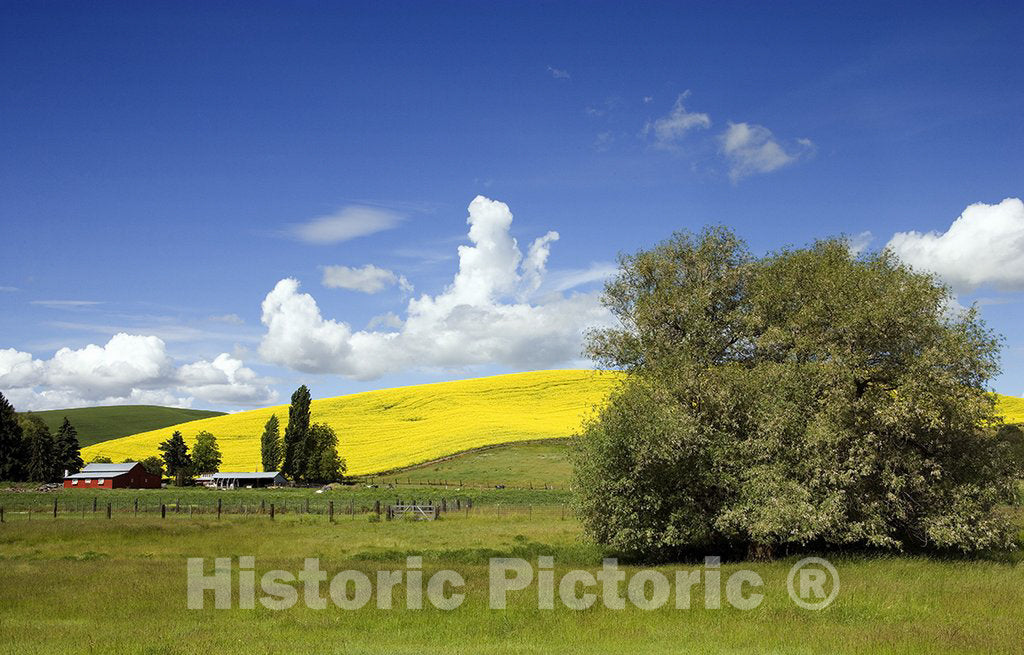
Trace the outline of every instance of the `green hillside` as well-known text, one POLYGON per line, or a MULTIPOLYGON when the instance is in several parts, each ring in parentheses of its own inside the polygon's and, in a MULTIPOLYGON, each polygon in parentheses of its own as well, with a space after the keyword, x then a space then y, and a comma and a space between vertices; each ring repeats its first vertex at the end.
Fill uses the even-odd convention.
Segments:
POLYGON ((548 439, 542 441, 508 444, 482 448, 379 476, 379 482, 415 483, 456 486, 465 485, 470 487, 504 485, 510 488, 531 486, 535 488, 553 487, 560 489, 568 488, 573 468, 569 459, 569 442, 564 439, 548 439))
POLYGON ((169 426, 189 421, 223 415, 223 412, 143 405, 131 405, 127 406, 108 406, 38 411, 32 413, 42 419, 54 433, 63 421, 66 416, 78 432, 79 442, 82 447, 137 433, 169 426))

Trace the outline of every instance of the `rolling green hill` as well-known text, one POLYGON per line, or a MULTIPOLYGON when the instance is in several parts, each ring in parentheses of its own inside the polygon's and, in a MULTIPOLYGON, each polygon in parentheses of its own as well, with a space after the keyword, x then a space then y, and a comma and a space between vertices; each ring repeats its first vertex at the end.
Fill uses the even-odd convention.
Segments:
POLYGON ((56 432, 66 416, 77 430, 80 444, 83 447, 137 433, 161 428, 189 421, 223 415, 223 412, 143 405, 130 405, 128 406, 108 406, 38 411, 31 413, 43 419, 52 432, 56 432))
POLYGON ((450 457, 381 475, 378 482, 395 482, 402 484, 429 484, 455 486, 487 486, 504 485, 509 488, 530 486, 536 488, 551 487, 561 489, 568 488, 572 473, 572 466, 569 457, 569 442, 565 439, 548 439, 541 441, 508 444, 486 447, 454 455, 450 457))

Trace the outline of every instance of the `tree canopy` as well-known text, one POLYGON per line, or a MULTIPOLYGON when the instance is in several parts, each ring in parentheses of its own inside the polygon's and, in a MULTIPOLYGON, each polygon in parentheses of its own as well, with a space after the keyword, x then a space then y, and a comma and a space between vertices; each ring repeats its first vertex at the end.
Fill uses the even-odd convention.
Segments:
POLYGON ((303 477, 305 481, 323 484, 341 481, 347 468, 345 460, 340 457, 337 451, 338 439, 332 428, 325 423, 316 423, 311 426, 311 433, 315 445, 303 477))
POLYGON ((57 467, 62 471, 66 470, 70 473, 78 473, 82 468, 84 463, 81 457, 77 431, 66 416, 63 421, 55 438, 56 446, 57 467))
POLYGON ((695 234, 679 233, 651 250, 621 257, 618 275, 605 286, 604 302, 621 324, 589 335, 588 354, 607 366, 628 371, 626 380, 578 441, 575 470, 578 508, 588 531, 601 542, 642 557, 670 557, 692 549, 731 547, 762 555, 789 544, 870 545, 898 549, 925 548, 971 551, 1009 546, 1014 532, 1004 508, 1016 502, 1021 464, 994 411, 994 400, 985 385, 998 370, 999 340, 985 326, 973 308, 959 311, 950 290, 931 276, 910 270, 886 251, 853 256, 844 240, 833 239, 755 259, 736 235, 721 227, 695 234))
POLYGON ((22 428, 15 409, 2 393, 0 393, 0 480, 14 481, 23 479, 27 462, 27 450, 22 428))
POLYGON ((18 416, 25 442, 28 454, 24 477, 28 480, 38 482, 54 482, 61 478, 62 471, 58 467, 57 445, 49 428, 41 418, 29 412, 18 416))
POLYGON ((204 430, 197 433, 196 442, 191 452, 192 468, 196 473, 213 473, 219 471, 219 467, 222 461, 222 456, 215 436, 211 433, 204 430))
POLYGON ((179 431, 174 431, 170 438, 159 444, 158 450, 162 453, 166 471, 168 475, 174 477, 177 485, 184 484, 185 479, 192 475, 192 459, 182 435, 179 431))
POLYGON ((289 410, 289 416, 284 435, 284 448, 282 472, 295 480, 300 479, 306 469, 311 443, 310 427, 311 415, 311 398, 309 390, 305 385, 301 385, 292 395, 289 410))
POLYGON ((276 415, 272 415, 265 424, 263 433, 261 437, 261 454, 262 466, 264 471, 278 471, 281 464, 282 455, 281 440, 279 426, 279 421, 276 415))

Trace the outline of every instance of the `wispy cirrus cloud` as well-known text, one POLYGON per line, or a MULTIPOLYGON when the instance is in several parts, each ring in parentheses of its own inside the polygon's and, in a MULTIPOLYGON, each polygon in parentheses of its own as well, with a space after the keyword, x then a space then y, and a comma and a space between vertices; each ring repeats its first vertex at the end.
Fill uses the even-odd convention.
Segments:
POLYGON ((207 320, 218 323, 222 323, 232 325, 242 325, 246 322, 241 317, 233 313, 226 314, 209 316, 207 320))
POLYGON ((89 307, 103 304, 102 301, 76 300, 32 300, 29 304, 55 309, 79 308, 84 307, 89 307))
POLYGON ((303 242, 318 245, 326 245, 335 244, 395 228, 404 220, 405 216, 397 212, 382 208, 358 205, 350 205, 331 214, 314 218, 306 222, 292 225, 286 230, 286 234, 303 242))
POLYGON ((551 76, 555 79, 563 79, 567 80, 571 79, 571 75, 567 70, 553 67, 549 65, 547 66, 547 70, 551 76))
POLYGON ((323 267, 322 285, 329 288, 340 288, 357 291, 368 294, 374 294, 396 285, 404 292, 409 293, 413 292, 413 287, 405 277, 397 274, 390 270, 368 264, 359 268, 349 267, 340 265, 323 267))
POLYGON ((708 129, 711 125, 711 120, 709 114, 687 111, 684 102, 691 92, 687 91, 678 96, 670 112, 666 115, 652 121, 648 121, 643 130, 644 135, 651 137, 655 147, 666 149, 676 149, 684 137, 694 129, 708 129))

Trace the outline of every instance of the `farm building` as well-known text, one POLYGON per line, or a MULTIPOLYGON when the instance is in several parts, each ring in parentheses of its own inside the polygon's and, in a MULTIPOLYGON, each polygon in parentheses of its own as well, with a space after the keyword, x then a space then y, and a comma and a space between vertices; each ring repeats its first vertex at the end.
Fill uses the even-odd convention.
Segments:
POLYGON ((246 488, 257 488, 273 486, 282 486, 288 483, 282 474, 278 472, 225 472, 212 474, 210 482, 205 483, 209 486, 221 489, 246 488))
POLYGON ((88 463, 80 473, 64 476, 64 488, 110 489, 127 488, 161 488, 161 478, 146 471, 140 462, 128 462, 119 464, 107 463, 88 463))

